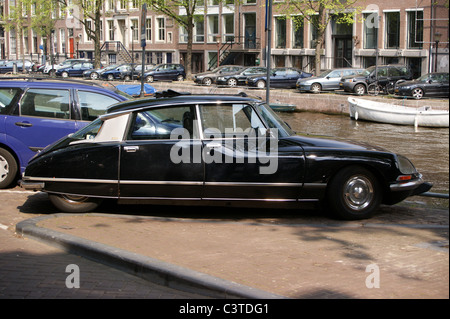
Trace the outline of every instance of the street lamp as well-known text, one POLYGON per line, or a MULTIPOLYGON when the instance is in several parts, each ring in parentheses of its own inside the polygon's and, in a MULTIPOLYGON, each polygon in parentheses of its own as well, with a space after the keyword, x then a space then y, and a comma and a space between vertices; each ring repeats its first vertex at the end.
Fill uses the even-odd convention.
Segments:
POLYGON ((436 31, 434 35, 435 45, 435 59, 434 72, 437 72, 437 65, 438 51, 438 47, 440 40, 442 34, 438 31, 436 31))

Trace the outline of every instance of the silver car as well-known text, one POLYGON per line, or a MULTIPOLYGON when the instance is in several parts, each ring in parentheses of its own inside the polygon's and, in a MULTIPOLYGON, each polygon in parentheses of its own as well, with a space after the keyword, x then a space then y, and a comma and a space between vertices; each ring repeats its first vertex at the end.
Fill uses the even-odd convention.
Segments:
POLYGON ((343 76, 359 74, 364 70, 362 69, 344 68, 342 69, 330 69, 325 71, 318 76, 307 78, 299 79, 296 84, 297 89, 301 92, 305 91, 308 92, 319 93, 322 91, 327 91, 336 90, 340 89, 340 80, 343 76))

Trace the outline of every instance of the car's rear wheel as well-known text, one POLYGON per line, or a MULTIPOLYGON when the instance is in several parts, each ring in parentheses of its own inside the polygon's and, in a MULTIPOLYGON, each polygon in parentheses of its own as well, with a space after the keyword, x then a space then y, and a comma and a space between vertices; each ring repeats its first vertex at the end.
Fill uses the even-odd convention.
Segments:
POLYGON ((181 82, 184 81, 184 76, 182 75, 178 75, 177 77, 177 81, 181 82))
POLYGON ((107 76, 107 79, 110 81, 114 80, 114 75, 110 74, 107 76))
POLYGON ((73 213, 80 213, 89 212, 94 210, 101 204, 101 199, 82 196, 71 195, 57 194, 49 194, 49 198, 53 205, 59 209, 64 212, 73 213))
POLYGON ((17 174, 18 170, 18 166, 14 158, 11 153, 4 149, 0 148, 0 189, 2 189, 8 187, 14 180, 17 174))
POLYGON ((124 81, 130 81, 131 79, 132 78, 128 75, 127 74, 124 78, 124 81))
POLYGON ((351 220, 365 219, 371 217, 380 204, 382 197, 381 188, 379 182, 373 173, 363 167, 357 166, 349 166, 339 171, 332 179, 327 190, 327 197, 328 203, 333 212, 338 217, 342 219, 351 220))

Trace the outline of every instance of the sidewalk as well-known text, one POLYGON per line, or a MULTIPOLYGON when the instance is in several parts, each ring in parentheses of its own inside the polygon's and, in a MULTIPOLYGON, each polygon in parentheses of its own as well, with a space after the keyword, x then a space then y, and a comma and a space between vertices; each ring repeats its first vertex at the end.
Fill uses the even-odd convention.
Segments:
MULTIPOLYGON (((295 219, 254 218, 248 219, 224 218, 222 213, 209 218, 157 217, 145 217, 145 211, 163 209, 153 206, 132 209, 124 214, 87 214, 81 215, 59 214, 38 217, 21 222, 17 225, 17 232, 25 236, 56 245, 70 252, 85 256, 160 284, 179 289, 198 292, 216 298, 236 297, 251 298, 420 298, 449 298, 448 211, 423 209, 423 219, 411 218, 411 211, 421 208, 396 207, 394 218, 388 211, 368 221, 354 222, 327 221, 311 216, 295 219), (379 275, 379 288, 374 287, 374 275, 379 275)), ((152 215, 167 216, 158 211, 152 211, 152 215)))

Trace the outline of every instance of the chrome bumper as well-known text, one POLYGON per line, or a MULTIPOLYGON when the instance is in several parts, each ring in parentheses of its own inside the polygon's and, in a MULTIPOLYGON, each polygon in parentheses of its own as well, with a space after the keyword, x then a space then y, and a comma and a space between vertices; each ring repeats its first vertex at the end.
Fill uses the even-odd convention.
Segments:
POLYGON ((19 180, 19 182, 18 182, 20 187, 25 189, 28 190, 37 191, 41 191, 43 188, 44 190, 45 183, 43 182, 39 182, 29 181, 19 180))

